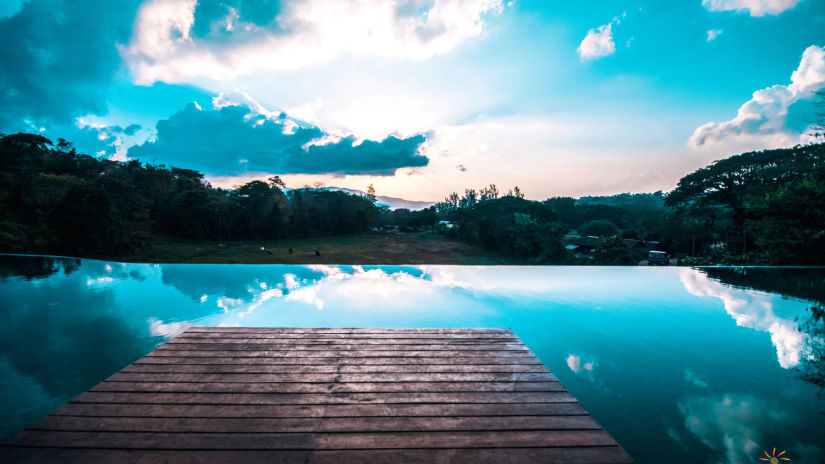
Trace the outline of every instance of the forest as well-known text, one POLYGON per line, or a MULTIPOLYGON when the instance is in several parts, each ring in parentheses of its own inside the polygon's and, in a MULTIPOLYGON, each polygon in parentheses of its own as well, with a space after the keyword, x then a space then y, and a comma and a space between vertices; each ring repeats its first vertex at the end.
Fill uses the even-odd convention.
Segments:
POLYGON ((288 188, 277 175, 228 189, 214 188, 199 171, 131 161, 122 162, 78 153, 71 143, 60 138, 56 143, 40 135, 19 133, 0 137, 0 252, 52 254, 113 259, 144 247, 161 236, 187 240, 224 240, 273 239, 367 233, 380 228, 404 231, 429 231, 505 253, 526 264, 581 264, 630 265, 645 259, 645 247, 666 251, 686 264, 774 264, 797 265, 825 264, 825 144, 800 145, 792 148, 751 152, 722 159, 683 177, 673 191, 579 198, 555 197, 540 201, 528 200, 517 186, 503 193, 494 184, 453 194, 429 208, 415 211, 378 207, 372 189, 362 195, 312 187, 288 188), (582 249, 577 246, 585 237, 592 245, 582 249))
POLYGON ((135 160, 124 162, 101 159, 78 153, 70 143, 60 139, 56 145, 42 136, 31 134, 14 134, 0 138, 0 251, 19 253, 44 253, 88 257, 113 258, 147 245, 153 237, 166 236, 197 240, 204 239, 222 240, 316 236, 365 232, 377 219, 379 211, 371 197, 308 188, 285 191, 285 184, 275 175, 266 181, 255 180, 231 190, 213 188, 198 171, 143 164, 135 160))
POLYGON ((670 193, 624 194, 605 197, 551 198, 541 202, 525 200, 518 187, 501 195, 494 184, 480 190, 467 189, 462 196, 454 193, 436 205, 437 215, 455 222, 455 227, 446 232, 456 237, 507 251, 529 262, 545 264, 634 264, 645 258, 633 245, 634 241, 654 242, 657 249, 682 257, 683 264, 702 265, 714 264, 807 265, 825 264, 825 143, 745 153, 720 160, 683 177, 670 193), (583 255, 567 252, 562 247, 566 234, 599 237, 599 241, 590 253, 583 255))

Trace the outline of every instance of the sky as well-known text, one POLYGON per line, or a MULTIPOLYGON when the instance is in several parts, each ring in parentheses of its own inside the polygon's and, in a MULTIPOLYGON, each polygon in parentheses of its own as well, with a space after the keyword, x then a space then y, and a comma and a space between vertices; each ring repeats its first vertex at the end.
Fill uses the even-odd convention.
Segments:
POLYGON ((586 2, 477 0, 33 0, 4 0, 0 5, 0 133, 37 132, 53 140, 68 139, 82 152, 120 160, 128 159, 200 170, 214 186, 228 187, 279 174, 291 188, 315 183, 364 190, 373 183, 377 194, 429 201, 493 183, 502 191, 517 185, 530 199, 671 190, 682 176, 715 160, 746 151, 810 143, 809 129, 816 119, 816 91, 825 88, 825 2, 818 0, 598 0, 586 2))

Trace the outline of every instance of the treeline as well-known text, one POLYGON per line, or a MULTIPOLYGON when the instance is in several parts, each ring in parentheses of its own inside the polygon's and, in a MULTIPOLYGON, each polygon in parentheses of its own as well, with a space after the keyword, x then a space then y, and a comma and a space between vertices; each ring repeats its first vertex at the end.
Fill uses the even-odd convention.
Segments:
POLYGON ((825 143, 746 153, 717 161, 682 178, 674 191, 667 196, 666 204, 675 211, 675 220, 695 226, 698 243, 694 254, 703 258, 692 261, 698 263, 721 262, 735 264, 782 264, 786 265, 825 264, 825 143))
POLYGON ((92 257, 117 257, 145 246, 154 235, 196 239, 229 240, 237 239, 301 237, 365 232, 376 223, 379 213, 373 197, 305 188, 287 191, 283 182, 276 176, 265 182, 256 180, 231 190, 213 188, 198 171, 142 164, 138 161, 121 162, 78 154, 71 144, 61 139, 56 145, 42 136, 30 134, 0 136, 0 252, 48 253, 92 257))
POLYGON ((155 236, 216 240, 269 239, 360 233, 381 226, 393 225, 401 231, 430 230, 505 253, 527 264, 634 264, 646 258, 646 250, 654 247, 695 264, 825 264, 825 144, 747 153, 723 159, 683 177, 671 193, 625 194, 603 197, 556 197, 541 201, 526 200, 518 187, 503 193, 494 185, 453 194, 429 208, 417 211, 376 207, 373 191, 363 195, 313 188, 287 189, 279 177, 253 181, 233 189, 213 188, 198 171, 97 158, 77 153, 71 144, 61 139, 56 144, 37 134, 0 135, 0 252, 46 253, 93 257, 119 257, 141 248, 155 236))
POLYGON ((635 264, 646 257, 641 251, 632 249, 632 241, 661 239, 664 209, 661 192, 633 196, 644 206, 616 206, 614 197, 589 197, 585 202, 568 197, 556 197, 541 201, 526 200, 518 186, 502 194, 494 184, 479 190, 468 189, 461 195, 454 193, 434 206, 437 216, 449 220, 451 226, 443 231, 448 235, 507 253, 528 263, 541 264, 635 264), (596 236, 601 239, 592 251, 584 254, 571 251, 565 247, 567 234, 579 236, 596 236))
POLYGON ((461 195, 454 193, 435 205, 436 215, 453 222, 446 234, 505 252, 533 263, 633 264, 645 259, 644 250, 653 247, 676 256, 686 255, 686 264, 756 264, 801 265, 825 264, 825 143, 746 153, 715 162, 682 178, 675 190, 667 194, 623 194, 606 197, 550 198, 544 201, 526 201, 518 188, 501 195, 494 184, 479 190, 468 189, 461 195), (587 253, 567 250, 563 244, 582 242, 572 237, 599 237, 587 253))

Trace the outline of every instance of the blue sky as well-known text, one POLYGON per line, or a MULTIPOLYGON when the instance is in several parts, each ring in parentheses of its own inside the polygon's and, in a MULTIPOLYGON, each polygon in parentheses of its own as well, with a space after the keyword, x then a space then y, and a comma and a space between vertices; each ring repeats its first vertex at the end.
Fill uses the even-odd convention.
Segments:
POLYGON ((670 190, 681 176, 714 160, 747 150, 788 146, 809 141, 805 134, 815 117, 814 92, 825 87, 825 2, 814 0, 724 0, 560 2, 517 0, 364 0, 359 2, 324 0, 154 0, 111 2, 100 0, 5 1, 0 8, 2 132, 28 131, 72 140, 81 151, 121 159, 130 158, 202 170, 215 185, 227 186, 278 173, 292 186, 316 183, 362 189, 373 182, 379 194, 426 200, 437 200, 452 191, 494 183, 505 189, 517 184, 531 197, 670 190))

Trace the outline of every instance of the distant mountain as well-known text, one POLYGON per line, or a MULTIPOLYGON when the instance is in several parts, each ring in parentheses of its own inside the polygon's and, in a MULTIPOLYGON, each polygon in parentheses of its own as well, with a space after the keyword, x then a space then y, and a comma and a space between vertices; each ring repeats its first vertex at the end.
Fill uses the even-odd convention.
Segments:
MULTIPOLYGON (((392 210, 398 209, 421 210, 433 205, 435 202, 408 200, 401 198, 376 195, 376 205, 379 206, 387 207, 392 210)), ((354 195, 366 195, 366 193, 360 190, 338 187, 331 186, 329 187, 322 187, 315 190, 340 191, 354 195)))

